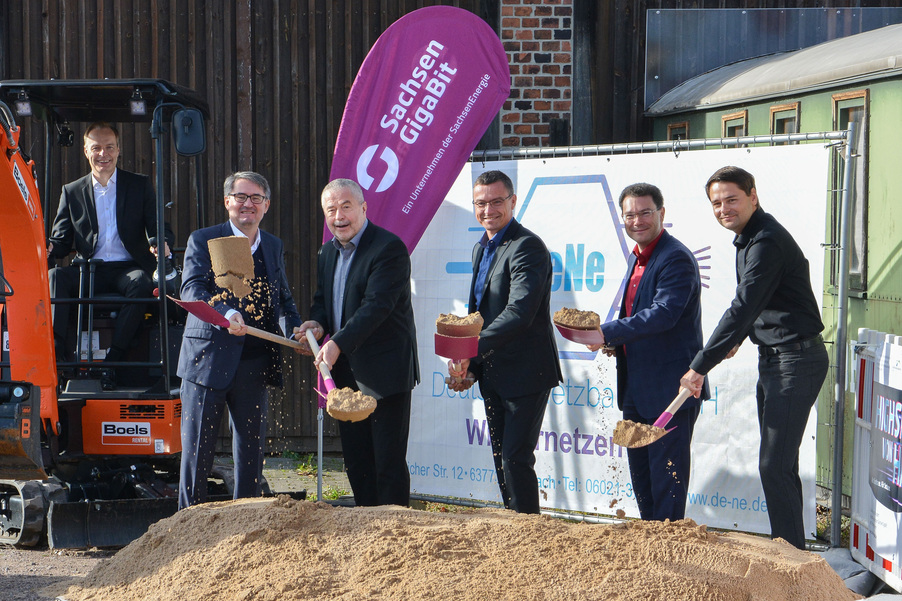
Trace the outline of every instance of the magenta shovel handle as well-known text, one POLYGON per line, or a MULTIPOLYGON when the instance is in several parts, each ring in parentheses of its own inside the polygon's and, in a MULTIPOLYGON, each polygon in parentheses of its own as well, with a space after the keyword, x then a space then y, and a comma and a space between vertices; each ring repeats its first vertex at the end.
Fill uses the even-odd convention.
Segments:
POLYGON ((689 389, 681 387, 678 395, 667 408, 653 424, 654 427, 663 428, 667 425, 672 417, 680 408, 687 398, 691 395, 691 391, 689 389))
MULTIPOLYGON (((319 371, 323 378, 327 393, 336 388, 334 381, 327 366, 324 362, 321 362, 319 366, 319 371)), ((319 346, 311 330, 307 329, 306 332, 306 336, 311 349, 315 357, 319 352, 319 346)))

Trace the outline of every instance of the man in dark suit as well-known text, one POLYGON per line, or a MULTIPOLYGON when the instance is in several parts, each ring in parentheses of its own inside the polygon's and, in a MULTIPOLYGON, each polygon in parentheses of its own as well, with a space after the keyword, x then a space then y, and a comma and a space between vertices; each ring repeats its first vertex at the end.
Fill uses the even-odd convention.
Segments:
POLYGON ((231 174, 224 182, 224 202, 229 218, 225 223, 196 231, 190 236, 185 254, 181 298, 187 301, 204 300, 230 321, 229 328, 221 328, 189 315, 183 336, 177 373, 181 379, 182 418, 181 423, 182 448, 179 508, 206 501, 207 479, 213 466, 215 444, 224 408, 229 409, 234 466, 234 498, 258 496, 261 491, 264 422, 267 400, 267 385, 282 386, 280 347, 261 338, 246 336, 248 326, 288 336, 301 322, 289 288, 284 263, 282 242, 258 226, 270 206, 270 187, 265 178, 254 172, 244 171, 231 174), (249 241, 254 268, 250 294, 239 298, 230 290, 217 285, 208 245, 209 240, 230 236, 246 237, 249 241))
POLYGON ((296 330, 296 338, 306 345, 305 332, 310 328, 318 340, 326 333, 331 337, 321 348, 315 359, 316 366, 325 361, 337 386, 358 390, 377 399, 377 407, 371 416, 360 422, 339 422, 345 465, 357 506, 409 503, 410 479, 406 459, 412 390, 419 381, 415 326, 411 302, 410 259, 405 245, 399 237, 367 220, 363 191, 354 180, 336 179, 324 188, 321 200, 327 226, 334 237, 323 245, 318 254, 318 279, 309 319, 296 330))
MULTIPOLYGON (((637 243, 629 257, 619 319, 600 326, 607 354, 616 354, 618 393, 618 405, 625 419, 642 424, 653 424, 678 393, 680 378, 702 344, 700 293, 701 285, 697 262, 688 248, 664 230, 664 200, 661 191, 651 184, 641 183, 628 186, 621 194, 619 200, 626 234, 637 243)), ((674 430, 648 446, 627 449, 633 489, 642 520, 684 519, 690 472, 690 444, 701 401, 691 397, 673 417, 667 427, 674 430)), ((709 399, 706 381, 699 398, 709 399)), ((598 351, 600 345, 588 347, 598 351)))
POLYGON ((466 388, 471 377, 478 381, 484 399, 498 483, 505 507, 521 513, 540 513, 539 496, 534 453, 550 392, 562 379, 550 314, 552 268, 550 255, 542 240, 515 220, 513 215, 517 200, 510 177, 499 171, 487 171, 476 179, 473 191, 475 216, 486 232, 472 250, 473 274, 470 287, 469 306, 471 312, 479 311, 485 321, 480 337, 477 356, 458 363, 459 369, 449 362, 450 388, 460 391, 466 388))
MULTIPOLYGON (((120 146, 118 131, 110 124, 97 122, 88 126, 84 136, 84 153, 91 166, 91 173, 64 186, 49 240, 48 253, 54 259, 65 258, 74 247, 79 259, 99 259, 103 261, 96 266, 95 293, 113 292, 129 298, 150 298, 153 290, 151 274, 157 266, 156 249, 149 246, 148 239, 157 235, 157 215, 155 194, 149 177, 117 169, 120 146)), ((104 357, 108 361, 121 361, 140 325, 145 312, 145 304, 124 304, 118 314, 110 348, 104 357)), ((79 266, 71 266, 51 268, 49 275, 51 296, 55 299, 77 298, 79 286, 79 266)), ((71 304, 54 304, 53 309, 53 325, 57 361, 71 360, 71 347, 67 343, 71 304)), ((103 381, 105 390, 115 386, 111 370, 105 370, 103 381)), ((166 223, 166 257, 174 236, 166 223)))

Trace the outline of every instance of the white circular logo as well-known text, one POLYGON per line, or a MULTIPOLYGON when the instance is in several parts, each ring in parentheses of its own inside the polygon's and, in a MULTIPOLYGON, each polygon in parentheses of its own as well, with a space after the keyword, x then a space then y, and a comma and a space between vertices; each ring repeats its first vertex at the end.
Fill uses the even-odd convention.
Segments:
MULTIPOLYGON (((399 163, 397 155, 388 147, 384 147, 378 157, 386 164, 386 170, 375 191, 381 192, 389 188, 394 182, 397 177, 399 170, 399 163)), ((357 179, 362 188, 369 190, 374 182, 374 178, 368 173, 368 168, 379 147, 379 144, 370 146, 364 150, 357 162, 357 179)))

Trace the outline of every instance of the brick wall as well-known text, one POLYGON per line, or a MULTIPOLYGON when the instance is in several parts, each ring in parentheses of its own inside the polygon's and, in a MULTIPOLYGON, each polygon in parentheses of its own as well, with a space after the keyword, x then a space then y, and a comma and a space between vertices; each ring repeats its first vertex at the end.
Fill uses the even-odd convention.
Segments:
POLYGON ((552 130, 557 144, 569 145, 571 114, 572 43, 572 24, 573 0, 501 0, 501 38, 508 56, 512 83, 511 94, 501 110, 502 147, 546 147, 552 145, 552 130))

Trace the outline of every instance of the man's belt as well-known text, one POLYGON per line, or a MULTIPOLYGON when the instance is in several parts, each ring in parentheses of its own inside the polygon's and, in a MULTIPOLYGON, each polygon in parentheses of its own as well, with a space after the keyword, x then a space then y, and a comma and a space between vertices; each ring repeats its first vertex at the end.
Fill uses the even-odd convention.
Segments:
POLYGON ((762 345, 758 347, 759 352, 759 356, 770 356, 788 352, 795 352, 814 347, 823 343, 823 339, 821 335, 798 342, 787 343, 782 345, 766 346, 762 345))

